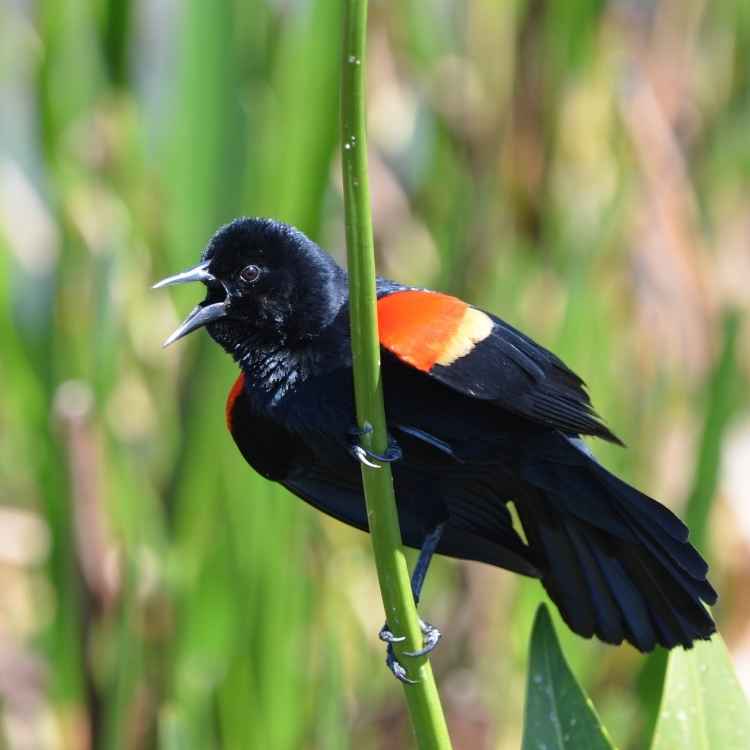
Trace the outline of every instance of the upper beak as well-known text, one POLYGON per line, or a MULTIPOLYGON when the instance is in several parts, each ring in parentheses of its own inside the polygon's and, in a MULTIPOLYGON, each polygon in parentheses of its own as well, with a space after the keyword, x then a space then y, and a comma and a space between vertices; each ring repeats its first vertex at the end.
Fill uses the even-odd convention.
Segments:
MULTIPOLYGON (((164 342, 162 346, 166 347, 195 330, 227 316, 226 302, 219 302, 209 305, 198 305, 187 317, 183 322, 164 342)), ((206 262, 186 271, 164 279, 153 286, 154 290, 172 285, 198 281, 209 283, 218 281, 207 269, 209 264, 206 262)))
POLYGON ((199 281, 206 282, 216 282, 216 278, 207 270, 210 262, 206 261, 193 268, 166 278, 153 285, 152 289, 158 289, 173 285, 199 281))

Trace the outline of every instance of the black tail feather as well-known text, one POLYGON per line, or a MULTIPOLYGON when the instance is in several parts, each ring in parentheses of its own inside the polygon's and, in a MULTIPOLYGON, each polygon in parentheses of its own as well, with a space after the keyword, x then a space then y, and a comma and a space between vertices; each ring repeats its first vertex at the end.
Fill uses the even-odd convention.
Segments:
POLYGON ((567 536, 563 531, 561 518, 555 519, 546 508, 544 503, 531 501, 528 496, 525 502, 517 502, 516 506, 528 541, 537 559, 542 562, 542 583, 552 599, 556 603, 569 627, 575 632, 587 638, 593 636, 597 631, 596 614, 592 605, 582 566, 567 536), (549 575, 552 569, 566 571, 565 575, 549 575))
POLYGON ((625 626, 625 631, 631 633, 630 641, 641 651, 650 651, 655 647, 657 639, 650 616, 647 602, 632 577, 628 576, 622 563, 618 558, 600 546, 590 544, 592 553, 602 574, 605 579, 610 590, 618 592, 617 602, 620 609, 625 626))
MULTIPOLYGON (((612 524, 611 519, 600 526, 566 511, 574 499, 584 503, 590 487, 578 495, 576 483, 566 488, 567 502, 546 490, 530 488, 517 501, 518 512, 528 540, 538 557, 544 561, 542 582, 567 623, 576 632, 586 637, 594 634, 603 641, 616 644, 626 640, 642 651, 650 651, 658 644, 670 649, 678 644, 688 648, 695 640, 709 638, 716 628, 703 603, 714 604, 717 595, 706 579, 708 567, 695 549, 686 541, 677 539, 678 525, 670 522, 668 510, 654 511, 655 502, 618 480, 615 494, 613 484, 602 483, 599 507, 606 501, 612 514, 619 517, 619 522, 612 524), (624 528, 628 533, 613 534, 611 530, 624 528)), ((592 471, 607 473, 592 461, 592 471)))

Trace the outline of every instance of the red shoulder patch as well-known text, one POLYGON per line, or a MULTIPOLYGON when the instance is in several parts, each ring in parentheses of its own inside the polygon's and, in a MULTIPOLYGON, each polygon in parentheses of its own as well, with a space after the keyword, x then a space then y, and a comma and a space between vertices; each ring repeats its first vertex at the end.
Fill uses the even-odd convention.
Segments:
POLYGON ((426 373, 436 364, 448 366, 460 357, 467 355, 477 343, 489 335, 494 324, 489 316, 454 297, 436 292, 422 291, 403 291, 387 295, 379 300, 377 306, 380 342, 383 346, 405 362, 426 373))
POLYGON ((245 374, 241 373, 230 390, 227 400, 225 410, 225 416, 227 425, 230 432, 233 430, 233 410, 238 397, 241 395, 245 387, 245 374))

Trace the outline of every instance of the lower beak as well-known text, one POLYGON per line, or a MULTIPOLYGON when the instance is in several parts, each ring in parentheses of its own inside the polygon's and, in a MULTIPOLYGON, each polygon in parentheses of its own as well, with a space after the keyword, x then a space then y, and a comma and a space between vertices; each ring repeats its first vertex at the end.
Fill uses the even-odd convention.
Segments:
POLYGON ((188 316, 185 320, 164 342, 162 346, 165 348, 188 334, 211 323, 227 316, 226 306, 224 302, 220 302, 205 306, 197 306, 188 316))
MULTIPOLYGON (((163 343, 163 347, 166 347, 188 334, 213 322, 227 316, 225 301, 208 305, 199 305, 191 312, 185 320, 163 343)), ((154 290, 168 286, 192 282, 202 282, 208 285, 217 284, 217 279, 207 270, 210 262, 206 261, 193 268, 164 279, 153 286, 154 290)))

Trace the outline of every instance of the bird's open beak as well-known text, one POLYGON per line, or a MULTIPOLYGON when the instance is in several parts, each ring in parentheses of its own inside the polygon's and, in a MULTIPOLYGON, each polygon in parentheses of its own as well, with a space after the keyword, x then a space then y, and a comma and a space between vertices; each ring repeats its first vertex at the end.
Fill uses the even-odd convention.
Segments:
MULTIPOLYGON (((166 347, 188 334, 213 322, 227 316, 226 302, 220 302, 208 305, 197 305, 182 323, 164 342, 162 346, 166 347)), ((217 283, 217 279, 208 271, 209 262, 205 262, 193 268, 164 279, 153 286, 154 290, 173 285, 199 281, 208 284, 217 283)))

